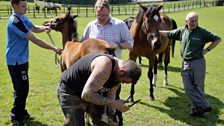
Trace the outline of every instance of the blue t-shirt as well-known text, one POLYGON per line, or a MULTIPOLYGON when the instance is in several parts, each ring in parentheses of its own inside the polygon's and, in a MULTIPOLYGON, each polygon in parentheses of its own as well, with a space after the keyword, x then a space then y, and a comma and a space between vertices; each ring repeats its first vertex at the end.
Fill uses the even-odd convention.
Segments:
POLYGON ((6 56, 6 61, 7 65, 16 65, 16 63, 21 64, 28 62, 29 58, 29 46, 28 41, 25 37, 26 35, 31 33, 29 29, 30 29, 35 26, 33 24, 26 16, 19 15, 14 12, 13 12, 8 21, 7 30, 7 37, 6 56))

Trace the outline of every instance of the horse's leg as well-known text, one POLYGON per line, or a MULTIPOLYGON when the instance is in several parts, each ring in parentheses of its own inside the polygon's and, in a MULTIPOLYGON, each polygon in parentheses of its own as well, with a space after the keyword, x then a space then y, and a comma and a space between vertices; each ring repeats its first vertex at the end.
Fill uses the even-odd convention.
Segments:
POLYGON ((156 65, 161 66, 162 66, 163 54, 163 52, 161 52, 160 54, 159 52, 158 63, 157 61, 158 64, 156 65))
POLYGON ((157 67, 158 61, 156 56, 154 66, 154 71, 152 83, 153 86, 156 86, 157 78, 157 69, 158 65, 157 67))
MULTIPOLYGON (((133 97, 135 92, 134 85, 136 84, 131 84, 130 96, 128 97, 127 101, 134 102, 134 97, 133 97)), ((137 57, 138 56, 134 54, 130 52, 129 52, 129 60, 132 60, 136 62, 137 57)))
POLYGON ((148 76, 150 83, 150 91, 149 89, 150 93, 150 96, 149 97, 152 102, 154 99, 155 99, 153 93, 154 91, 152 82, 153 78, 153 72, 152 72, 156 59, 156 55, 153 56, 153 54, 151 54, 151 57, 148 57, 149 61, 149 63, 148 76))
POLYGON ((168 45, 164 52, 165 52, 164 55, 165 53, 164 62, 164 72, 165 70, 164 79, 164 86, 167 86, 168 84, 168 75, 167 71, 168 69, 168 65, 170 62, 170 45, 168 45))

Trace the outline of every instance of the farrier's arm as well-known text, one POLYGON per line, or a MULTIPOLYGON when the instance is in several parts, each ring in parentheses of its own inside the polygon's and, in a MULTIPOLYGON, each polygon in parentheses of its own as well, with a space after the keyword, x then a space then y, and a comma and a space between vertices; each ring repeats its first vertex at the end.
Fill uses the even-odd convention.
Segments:
POLYGON ((97 105, 106 106, 113 107, 111 108, 117 109, 122 112, 124 112, 129 110, 128 106, 125 105, 119 101, 117 101, 113 98, 104 97, 98 94, 98 92, 103 86, 106 81, 109 77, 112 69, 112 65, 111 61, 108 57, 104 56, 100 56, 100 57, 95 58, 91 64, 92 73, 91 74, 85 85, 82 93, 81 98, 86 101, 97 105))
MULTIPOLYGON (((115 100, 116 98, 116 94, 118 90, 119 86, 120 88, 120 83, 117 84, 117 85, 112 88, 111 89, 108 93, 108 97, 115 100)), ((115 114, 116 110, 114 108, 110 107, 109 110, 110 113, 115 114)), ((122 103, 124 103, 123 100, 122 103)))

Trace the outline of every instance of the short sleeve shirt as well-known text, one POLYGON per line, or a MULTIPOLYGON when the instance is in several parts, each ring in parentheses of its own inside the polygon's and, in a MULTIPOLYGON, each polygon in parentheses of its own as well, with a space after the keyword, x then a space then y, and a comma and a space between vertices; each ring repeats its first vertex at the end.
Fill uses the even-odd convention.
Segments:
MULTIPOLYGON (((131 34, 128 28, 124 22, 118 19, 114 18, 110 16, 110 20, 108 24, 104 26, 100 25, 97 21, 97 19, 90 22, 86 27, 84 31, 83 37, 83 41, 84 40, 88 38, 95 38, 104 40, 108 42, 109 44, 113 43, 117 43, 128 42, 133 48, 133 40, 131 36, 131 34)), ((116 56, 121 54, 121 50, 116 50, 116 56)), ((119 55, 118 57, 120 58, 119 55)))
POLYGON ((24 16, 20 15, 14 12, 13 12, 8 21, 7 30, 7 37, 6 56, 6 61, 7 65, 11 65, 22 64, 28 62, 29 56, 29 47, 28 40, 24 37, 26 37, 26 35, 31 33, 29 29, 30 29, 35 26, 33 24, 26 16, 24 16))
POLYGON ((206 43, 214 41, 220 39, 218 36, 210 32, 203 28, 199 27, 190 32, 187 28, 187 27, 188 26, 184 27, 171 31, 168 33, 168 37, 173 39, 181 41, 181 55, 183 58, 184 59, 195 59, 202 58, 203 56, 203 50, 206 43))

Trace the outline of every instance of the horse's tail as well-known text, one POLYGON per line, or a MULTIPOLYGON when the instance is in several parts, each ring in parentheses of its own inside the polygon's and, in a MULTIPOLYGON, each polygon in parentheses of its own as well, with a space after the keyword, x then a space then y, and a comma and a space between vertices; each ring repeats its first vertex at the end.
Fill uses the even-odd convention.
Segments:
MULTIPOLYGON (((172 58, 174 58, 175 44, 175 39, 172 39, 171 43, 172 53, 172 58)), ((177 25, 175 20, 173 19, 171 19, 172 25, 172 30, 177 29, 177 25)))

